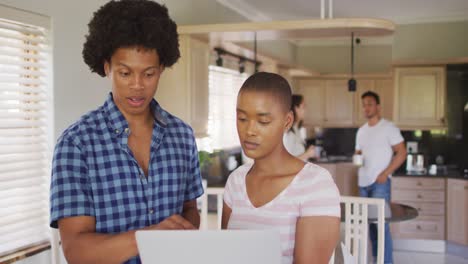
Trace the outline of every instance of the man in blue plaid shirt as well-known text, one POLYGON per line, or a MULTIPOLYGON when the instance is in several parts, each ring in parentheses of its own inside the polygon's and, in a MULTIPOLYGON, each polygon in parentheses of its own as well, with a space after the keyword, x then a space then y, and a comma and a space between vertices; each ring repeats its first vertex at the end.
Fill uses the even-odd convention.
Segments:
POLYGON ((89 24, 89 30, 83 50, 83 58, 92 71, 108 78, 112 85, 112 91, 103 105, 85 115, 63 132, 56 146, 53 161, 50 204, 51 208, 51 227, 59 229, 65 255, 69 263, 140 263, 135 238, 135 230, 197 229, 200 221, 195 199, 203 194, 196 146, 192 130, 189 126, 163 109, 153 98, 157 89, 160 76, 166 67, 172 66, 180 57, 176 25, 170 18, 166 7, 149 0, 122 0, 108 2, 95 13, 89 24))

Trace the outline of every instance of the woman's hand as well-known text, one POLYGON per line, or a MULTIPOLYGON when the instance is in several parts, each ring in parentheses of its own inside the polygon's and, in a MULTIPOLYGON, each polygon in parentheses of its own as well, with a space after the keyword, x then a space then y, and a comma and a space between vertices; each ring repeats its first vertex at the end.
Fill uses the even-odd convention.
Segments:
POLYGON ((310 145, 303 154, 299 155, 298 157, 303 160, 306 161, 310 159, 311 158, 315 158, 316 156, 315 147, 314 145, 310 145))

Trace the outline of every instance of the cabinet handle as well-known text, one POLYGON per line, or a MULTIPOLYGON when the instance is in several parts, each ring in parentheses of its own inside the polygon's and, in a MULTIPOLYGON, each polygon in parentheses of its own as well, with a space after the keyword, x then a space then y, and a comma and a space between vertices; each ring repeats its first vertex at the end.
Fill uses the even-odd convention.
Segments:
POLYGON ((441 123, 445 123, 445 118, 443 117, 441 118, 440 119, 441 123))
POLYGON ((417 182, 417 186, 422 186, 422 183, 421 182, 417 182))
POLYGON ((422 211, 422 209, 421 208, 417 208, 418 211, 422 211))
POLYGON ((418 194, 417 197, 418 199, 422 199, 422 195, 418 194))
POLYGON ((417 225, 417 229, 420 230, 422 229, 420 225, 417 225))

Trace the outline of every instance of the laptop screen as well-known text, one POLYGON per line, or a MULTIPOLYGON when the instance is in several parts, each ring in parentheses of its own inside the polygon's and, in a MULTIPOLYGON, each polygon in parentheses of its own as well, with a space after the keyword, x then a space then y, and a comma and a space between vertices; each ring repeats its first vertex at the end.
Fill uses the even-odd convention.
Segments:
POLYGON ((281 249, 279 232, 272 230, 206 230, 202 231, 196 230, 182 230, 146 231, 136 231, 136 236, 137 244, 141 259, 143 264, 163 263, 178 264, 196 263, 205 264, 217 264, 221 263, 226 264, 280 264, 281 260, 281 249))

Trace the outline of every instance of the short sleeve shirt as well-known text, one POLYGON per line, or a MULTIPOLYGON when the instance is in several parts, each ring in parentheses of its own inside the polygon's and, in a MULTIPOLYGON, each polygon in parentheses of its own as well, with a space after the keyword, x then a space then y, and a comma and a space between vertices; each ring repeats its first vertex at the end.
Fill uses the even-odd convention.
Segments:
POLYGON ((284 145, 287 150, 291 155, 298 156, 304 153, 305 151, 306 128, 302 127, 298 129, 296 127, 294 131, 288 130, 283 136, 283 141, 284 145))
POLYGON ((378 123, 373 126, 369 126, 367 123, 360 127, 356 135, 356 150, 362 151, 363 159, 363 166, 359 168, 358 175, 358 184, 362 187, 368 186, 374 183, 379 174, 390 164, 393 156, 393 151, 392 146, 399 144, 404 140, 398 128, 391 122, 384 119, 381 119, 378 123))
POLYGON ((231 173, 225 186, 224 201, 232 210, 228 224, 228 229, 272 229, 280 231, 282 254, 282 264, 289 264, 293 263, 296 229, 296 223, 299 217, 314 216, 329 216, 340 217, 340 197, 339 192, 329 172, 320 166, 307 162, 303 169, 299 172, 288 186, 277 196, 271 201, 260 207, 254 207, 248 197, 245 182, 246 175, 251 168, 253 164, 246 164, 240 167, 231 173))
MULTIPOLYGON (((173 214, 181 214, 184 202, 202 196, 203 190, 199 168, 197 150, 192 129, 187 125, 161 108, 154 99, 150 105, 155 119, 150 149, 150 162, 147 176, 145 176, 128 146, 128 138, 131 132, 126 120, 115 104, 110 93, 104 105, 85 115, 78 121, 63 132, 56 145, 53 159, 50 198, 50 227, 57 228, 59 219, 76 216, 91 216, 96 218, 96 233, 116 234, 156 224, 173 214)), ((125 263, 140 263, 140 258, 134 257, 125 263)))

